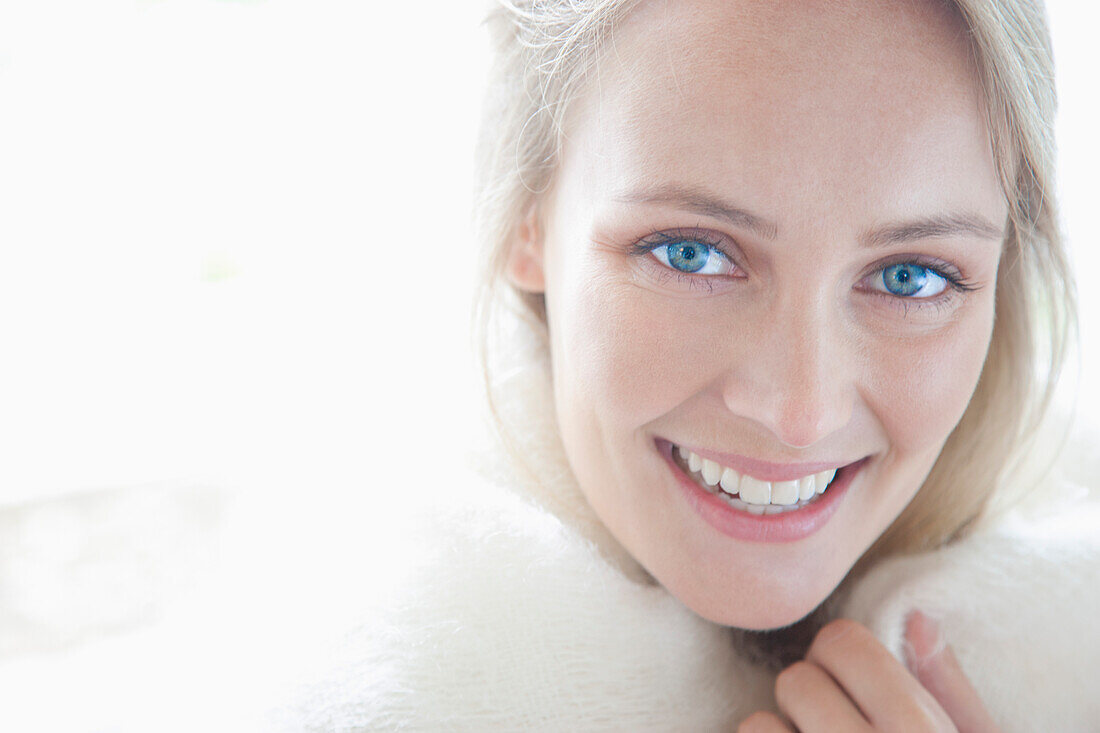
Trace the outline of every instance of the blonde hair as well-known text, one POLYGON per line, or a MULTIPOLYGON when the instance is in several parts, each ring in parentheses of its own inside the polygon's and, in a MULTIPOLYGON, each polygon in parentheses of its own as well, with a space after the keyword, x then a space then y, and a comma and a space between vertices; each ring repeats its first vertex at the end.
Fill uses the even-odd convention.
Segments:
MULTIPOLYGON (((878 558, 937 547, 967 535, 988 511, 992 497, 1007 490, 1007 480, 1028 453, 1048 411, 1076 329, 1076 296, 1070 265, 1058 227, 1054 195, 1055 150, 1053 128, 1056 103, 1052 51, 1043 6, 1038 0, 950 0, 967 28, 979 76, 996 165, 1009 206, 1009 222, 998 272, 995 321, 989 352, 974 395, 917 496, 867 552, 849 577, 857 577, 878 558)), ((500 0, 488 18, 496 52, 481 143, 477 222, 486 251, 475 316, 490 402, 494 399, 487 338, 494 305, 510 286, 502 274, 518 227, 542 191, 550 185, 562 144, 562 121, 568 105, 594 69, 604 38, 638 0, 500 0)), ((517 292, 523 314, 545 326, 543 296, 517 292)))

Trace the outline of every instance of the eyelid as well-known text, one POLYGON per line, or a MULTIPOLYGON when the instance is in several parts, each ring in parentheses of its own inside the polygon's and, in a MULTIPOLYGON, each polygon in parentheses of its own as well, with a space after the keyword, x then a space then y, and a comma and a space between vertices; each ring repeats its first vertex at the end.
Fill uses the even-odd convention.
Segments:
POLYGON ((880 272, 891 265, 906 264, 913 264, 927 269, 950 282, 963 282, 966 278, 957 267, 948 262, 924 255, 914 254, 898 254, 876 263, 868 273, 868 276, 880 272))
MULTIPOLYGON (((655 230, 633 243, 630 247, 630 254, 639 255, 648 254, 660 246, 669 245, 685 242, 696 242, 707 245, 716 251, 732 265, 740 269, 740 265, 730 251, 736 248, 730 246, 728 238, 705 229, 685 228, 678 228, 669 230, 655 230)), ((714 276, 700 275, 696 277, 714 277, 714 276)), ((681 273, 686 275, 691 273, 681 273)))

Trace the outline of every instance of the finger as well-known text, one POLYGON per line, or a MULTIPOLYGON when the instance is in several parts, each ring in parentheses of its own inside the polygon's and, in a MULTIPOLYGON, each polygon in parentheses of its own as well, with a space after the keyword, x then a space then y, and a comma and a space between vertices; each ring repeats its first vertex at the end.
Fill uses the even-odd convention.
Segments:
POLYGON ((781 718, 773 713, 764 711, 759 711, 744 720, 737 729, 737 733, 796 733, 781 718))
POLYGON ((952 729, 951 720, 933 696, 878 640, 870 630, 855 621, 841 618, 829 623, 818 632, 806 656, 806 660, 816 663, 832 676, 865 717, 877 729, 904 731, 939 731, 952 729))
POLYGON ((801 732, 832 731, 847 733, 858 733, 872 730, 871 726, 850 699, 831 676, 815 663, 800 661, 789 666, 778 675, 776 682, 776 700, 782 712, 787 715, 801 732))
POLYGON ((906 622, 907 657, 909 666, 916 678, 937 701, 961 733, 994 733, 999 730, 979 696, 960 666, 951 648, 947 646, 935 622, 919 611, 912 612, 906 622))

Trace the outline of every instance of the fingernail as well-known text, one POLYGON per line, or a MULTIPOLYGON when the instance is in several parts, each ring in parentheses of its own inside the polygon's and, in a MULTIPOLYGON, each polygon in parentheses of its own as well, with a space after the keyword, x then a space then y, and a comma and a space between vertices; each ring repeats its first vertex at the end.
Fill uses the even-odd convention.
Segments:
POLYGON ((938 624, 931 618, 919 610, 915 610, 907 617, 906 628, 907 652, 911 654, 910 664, 922 665, 930 659, 940 653, 946 646, 938 624))

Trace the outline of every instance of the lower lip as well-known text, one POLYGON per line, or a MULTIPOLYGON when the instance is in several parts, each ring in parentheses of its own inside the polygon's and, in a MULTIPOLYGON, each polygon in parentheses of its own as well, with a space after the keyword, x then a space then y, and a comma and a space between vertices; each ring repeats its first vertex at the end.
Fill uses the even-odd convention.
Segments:
POLYGON ((823 527, 837 509, 849 486, 870 457, 841 468, 835 479, 818 499, 802 509, 771 515, 755 515, 732 507, 717 496, 705 491, 677 465, 672 455, 672 443, 658 439, 657 447, 671 469, 688 502, 704 521, 723 534, 742 540, 760 542, 792 542, 808 537, 823 527))

